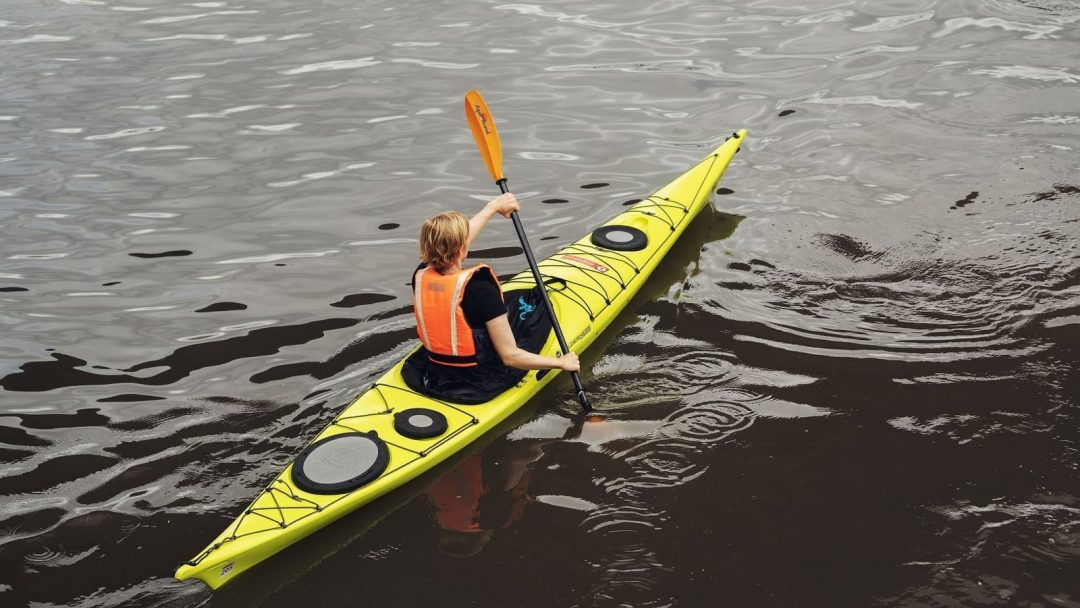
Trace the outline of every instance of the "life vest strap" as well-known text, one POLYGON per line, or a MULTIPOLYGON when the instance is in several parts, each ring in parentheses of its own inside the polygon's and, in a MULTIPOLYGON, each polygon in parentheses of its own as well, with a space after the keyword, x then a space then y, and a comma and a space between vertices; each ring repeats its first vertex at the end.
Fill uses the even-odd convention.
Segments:
POLYGON ((432 361, 444 365, 459 367, 469 367, 476 366, 478 362, 478 358, 476 355, 462 356, 447 355, 434 352, 428 350, 428 358, 432 361))

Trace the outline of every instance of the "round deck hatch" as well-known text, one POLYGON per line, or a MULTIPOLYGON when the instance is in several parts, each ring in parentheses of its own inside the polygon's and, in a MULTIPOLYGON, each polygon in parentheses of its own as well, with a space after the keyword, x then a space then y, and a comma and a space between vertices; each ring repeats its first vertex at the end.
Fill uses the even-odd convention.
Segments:
POLYGON ((292 470, 292 481, 299 488, 305 491, 318 494, 343 494, 361 487, 378 477, 387 467, 389 456, 387 446, 374 432, 368 433, 353 432, 335 435, 315 442, 304 449, 294 463, 292 470))
POLYGON ((630 226, 616 225, 609 225, 596 229, 591 236, 592 242, 597 246, 616 251, 638 251, 647 247, 648 239, 644 232, 639 229, 630 226))
POLYGON ((447 430, 448 424, 444 415, 434 410, 425 408, 411 408, 395 414, 394 428, 397 432, 406 437, 417 439, 426 439, 441 435, 447 430))

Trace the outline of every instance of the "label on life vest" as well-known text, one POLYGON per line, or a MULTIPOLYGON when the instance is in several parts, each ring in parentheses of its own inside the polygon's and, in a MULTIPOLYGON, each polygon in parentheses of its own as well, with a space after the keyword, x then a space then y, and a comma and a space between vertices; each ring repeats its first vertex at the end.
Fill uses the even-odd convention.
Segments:
POLYGON ((604 273, 608 271, 609 268, 596 262, 585 258, 574 255, 560 255, 561 258, 566 260, 587 266, 598 272, 604 273))

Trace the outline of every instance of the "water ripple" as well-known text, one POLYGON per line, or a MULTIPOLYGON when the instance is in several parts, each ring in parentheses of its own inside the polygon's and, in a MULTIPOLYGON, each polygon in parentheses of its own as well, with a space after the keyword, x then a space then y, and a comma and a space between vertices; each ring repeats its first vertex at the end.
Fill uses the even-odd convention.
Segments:
MULTIPOLYGON (((814 244, 851 261, 852 275, 821 279, 806 275, 799 277, 773 271, 754 273, 749 265, 730 265, 716 285, 746 295, 737 300, 724 297, 725 309, 762 306, 754 315, 764 329, 739 339, 777 346, 789 341, 793 349, 808 353, 901 360, 945 361, 1000 356, 1030 357, 1049 345, 1028 339, 1023 330, 1036 318, 1058 316, 1069 309, 1069 296, 1055 293, 1049 286, 1069 275, 1070 265, 1060 253, 1062 245, 1075 252, 1076 245, 1065 245, 1064 234, 1052 227, 1028 247, 1025 257, 1015 257, 1014 238, 999 227, 981 238, 967 237, 964 244, 931 232, 898 246, 877 249, 846 234, 817 234, 814 244), (949 251, 959 246, 981 248, 983 255, 958 258, 949 251), (758 297, 769 292, 777 293, 778 298, 758 297), (853 314, 859 322, 850 323, 853 314)), ((978 200, 977 191, 953 206, 953 210, 978 200)), ((708 299, 705 305, 716 311, 721 299, 708 299)))
POLYGON ((1019 65, 997 66, 989 68, 975 69, 970 71, 971 74, 989 75, 995 78, 1018 78, 1044 82, 1061 82, 1067 84, 1080 84, 1080 75, 1071 73, 1066 70, 1019 65))
POLYGON ((1032 40, 1043 39, 1062 30, 1062 26, 1050 25, 1044 26, 1020 23, 1006 20, 997 17, 979 18, 964 17, 948 19, 940 30, 932 34, 932 38, 942 38, 953 34, 963 29, 971 27, 980 28, 1000 28, 1007 31, 1026 32, 1030 34, 1022 38, 1032 40))
POLYGON ((898 15, 877 18, 874 23, 868 25, 852 28, 850 31, 866 33, 874 33, 895 31, 913 24, 929 21, 933 19, 936 11, 930 10, 918 13, 898 15))
POLYGON ((359 69, 378 65, 384 62, 373 57, 360 58, 347 60, 335 60, 303 65, 295 68, 290 68, 279 72, 285 75, 295 75, 316 72, 359 69))
POLYGON ((753 417, 749 415, 749 410, 744 404, 728 403, 703 403, 677 411, 669 417, 659 431, 666 436, 690 441, 696 443, 710 443, 718 441, 730 434, 744 430, 752 424, 753 417))

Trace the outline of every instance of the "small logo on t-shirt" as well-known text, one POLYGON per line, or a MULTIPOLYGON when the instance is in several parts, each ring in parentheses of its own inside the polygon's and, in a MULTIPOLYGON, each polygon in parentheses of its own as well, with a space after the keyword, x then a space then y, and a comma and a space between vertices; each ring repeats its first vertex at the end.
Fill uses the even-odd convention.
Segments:
POLYGON ((537 306, 528 304, 524 299, 523 295, 522 297, 519 297, 519 301, 518 303, 520 312, 518 316, 520 320, 524 321, 535 309, 537 306))

